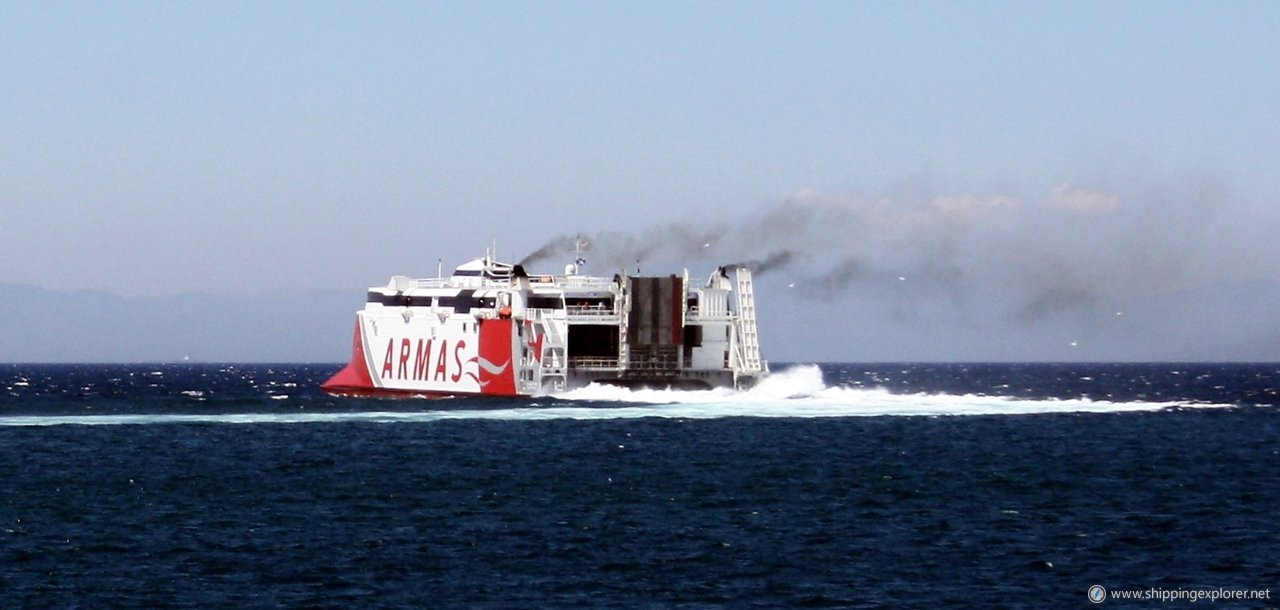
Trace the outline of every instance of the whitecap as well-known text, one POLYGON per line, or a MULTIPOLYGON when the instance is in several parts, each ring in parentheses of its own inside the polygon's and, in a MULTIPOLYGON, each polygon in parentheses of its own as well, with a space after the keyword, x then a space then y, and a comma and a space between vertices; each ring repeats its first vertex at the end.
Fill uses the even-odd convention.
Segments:
MULTIPOLYGON (((896 394, 884 389, 826 385, 816 365, 803 365, 772 373, 750 390, 715 389, 699 391, 632 389, 596 384, 555 396, 553 402, 530 402, 508 408, 473 410, 427 410, 414 412, 280 413, 106 415, 84 416, 0 416, 0 426, 101 425, 181 423, 267 424, 345 422, 428 422, 446 420, 593 420, 645 418, 708 419, 735 417, 776 418, 821 418, 887 416, 922 416, 1023 415, 1077 413, 1117 413, 1161 410, 1174 407, 1221 408, 1234 405, 1178 402, 1114 402, 1082 398, 1060 399, 1037 399, 967 394, 896 394)), ((272 395, 272 399, 283 400, 287 395, 272 395)))

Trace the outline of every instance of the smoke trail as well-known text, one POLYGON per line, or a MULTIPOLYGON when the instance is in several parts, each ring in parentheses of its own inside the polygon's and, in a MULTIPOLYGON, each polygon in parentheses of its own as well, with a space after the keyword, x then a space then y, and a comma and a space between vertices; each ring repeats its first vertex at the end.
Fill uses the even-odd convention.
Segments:
MULTIPOLYGON (((722 218, 712 225, 683 221, 618 232, 592 232, 586 258, 593 274, 642 268, 649 273, 672 272, 681 268, 745 265, 761 275, 800 289, 795 298, 833 300, 861 286, 860 297, 886 300, 891 308, 924 305, 927 312, 949 311, 1027 325, 1047 319, 1116 314, 1115 305, 1203 285, 1229 270, 1241 270, 1243 244, 1257 243, 1260 229, 1247 230, 1248 218, 1221 227, 1224 210, 1239 211, 1224 187, 1215 180, 1192 174, 1153 187, 1133 179, 1089 189, 1064 181, 1027 192, 950 192, 925 180, 908 181, 880 195, 824 194, 810 190, 793 193, 737 218, 722 218), (1234 234, 1255 235, 1254 240, 1222 238, 1234 234)), ((534 261, 570 251, 574 240, 560 236, 525 258, 534 261)))
POLYGON ((884 274, 872 270, 863 262, 853 257, 848 257, 819 275, 802 277, 796 284, 806 296, 822 300, 829 300, 847 292, 855 282, 884 276, 884 274))
POLYGON ((752 270, 755 276, 759 277, 786 266, 794 260, 796 256, 794 252, 787 250, 778 250, 769 253, 764 259, 755 259, 731 264, 724 266, 728 269, 733 269, 739 267, 744 267, 752 270))
POLYGON ((574 250, 581 236, 575 236, 561 235, 553 238, 529 254, 522 258, 519 262, 520 265, 527 266, 575 251, 574 250))
POLYGON ((550 240, 523 258, 520 263, 527 266, 559 256, 567 256, 575 251, 578 244, 582 244, 585 258, 592 269, 602 273, 631 268, 638 263, 687 264, 691 261, 702 261, 707 253, 728 228, 721 226, 691 228, 685 225, 673 224, 640 229, 637 233, 609 232, 599 233, 583 232, 572 236, 559 236, 550 240))

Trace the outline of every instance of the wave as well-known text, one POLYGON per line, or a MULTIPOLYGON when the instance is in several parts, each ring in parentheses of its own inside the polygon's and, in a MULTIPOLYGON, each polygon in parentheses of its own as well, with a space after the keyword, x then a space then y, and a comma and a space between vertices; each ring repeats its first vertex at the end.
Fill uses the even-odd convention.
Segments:
POLYGON ((1034 399, 966 394, 896 394, 885 390, 826 385, 817 365, 800 365, 769 375, 748 392, 724 388, 699 391, 632 389, 596 384, 551 397, 540 397, 514 408, 399 411, 175 414, 41 415, 0 416, 0 426, 191 424, 196 423, 237 424, 282 424, 352 422, 427 422, 449 420, 593 420, 645 418, 710 419, 736 417, 783 418, 814 418, 833 417, 1011 415, 1153 411, 1175 407, 1218 408, 1235 405, 1179 402, 1115 402, 1084 399, 1034 399))
POLYGON ((679 412, 690 406, 690 414, 681 417, 713 416, 821 417, 886 416, 1006 415, 1085 412, 1096 413, 1162 410, 1170 407, 1222 408, 1236 405, 1200 403, 1181 401, 1156 402, 1144 401, 1118 402, 1081 398, 1059 399, 1036 399, 970 394, 901 394, 882 389, 825 385, 820 368, 815 365, 799 365, 767 376, 751 390, 739 392, 728 389, 693 391, 629 389, 610 386, 593 385, 559 396, 571 400, 645 403, 665 407, 664 412, 679 412))

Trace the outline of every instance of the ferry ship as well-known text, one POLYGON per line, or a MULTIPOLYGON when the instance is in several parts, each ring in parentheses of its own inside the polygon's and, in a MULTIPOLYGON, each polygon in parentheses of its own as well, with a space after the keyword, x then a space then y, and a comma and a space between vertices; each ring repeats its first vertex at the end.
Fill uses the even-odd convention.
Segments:
POLYGON ((620 272, 609 278, 581 274, 585 261, 580 256, 559 275, 528 274, 522 265, 500 262, 490 253, 457 267, 449 277, 417 279, 396 275, 384 286, 369 288, 366 305, 356 315, 350 362, 321 386, 326 393, 343 396, 406 396, 437 397, 466 395, 525 396, 553 394, 592 383, 683 389, 751 386, 768 372, 768 363, 761 358, 750 268, 739 266, 719 267, 699 287, 692 286, 689 274, 648 277, 620 272))

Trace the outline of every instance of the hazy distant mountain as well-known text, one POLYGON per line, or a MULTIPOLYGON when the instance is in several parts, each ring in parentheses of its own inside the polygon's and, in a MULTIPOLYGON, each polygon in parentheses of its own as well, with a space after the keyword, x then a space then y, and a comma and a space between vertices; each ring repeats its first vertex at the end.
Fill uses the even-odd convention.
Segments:
POLYGON ((756 284, 762 346, 767 359, 797 361, 1084 361, 1107 362, 1146 361, 1280 361, 1280 282, 1238 282, 1122 298, 1067 302, 1031 317, 1015 309, 1002 309, 998 296, 954 304, 937 299, 904 299, 870 285, 834 300, 808 300, 803 293, 756 284))
MULTIPOLYGON (((757 288, 762 341, 766 358, 778 361, 1131 361, 1154 360, 1199 361, 1280 361, 1280 282, 1224 284, 1146 297, 1136 301, 1072 310, 1030 321, 1016 317, 965 318, 961 313, 933 310, 907 319, 878 307, 875 293, 853 293, 842 303, 808 300, 765 287, 757 288)), ((28 286, 0 284, 0 362, 180 362, 345 362, 349 357, 354 314, 363 304, 363 291, 289 292, 266 296, 224 296, 193 294, 158 298, 128 298, 100 292, 64 292, 28 286)))
POLYGON ((173 362, 188 359, 192 361, 277 362, 344 362, 349 356, 354 314, 362 305, 362 291, 326 292, 283 292, 270 296, 223 296, 196 294, 150 298, 123 297, 101 292, 63 292, 28 286, 0 284, 0 362, 173 362))

